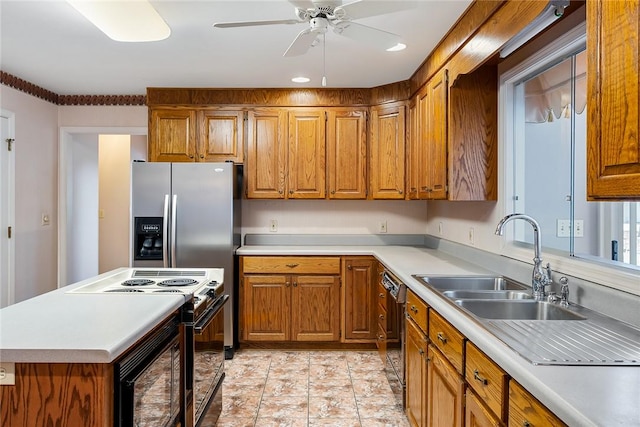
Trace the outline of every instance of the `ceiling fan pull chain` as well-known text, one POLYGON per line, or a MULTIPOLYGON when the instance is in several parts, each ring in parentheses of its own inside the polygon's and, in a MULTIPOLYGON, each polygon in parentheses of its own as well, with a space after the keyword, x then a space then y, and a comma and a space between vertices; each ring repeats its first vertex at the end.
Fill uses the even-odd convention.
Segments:
POLYGON ((322 82, 321 80, 322 87, 326 87, 327 82, 326 77, 326 33, 323 33, 323 73, 322 82))

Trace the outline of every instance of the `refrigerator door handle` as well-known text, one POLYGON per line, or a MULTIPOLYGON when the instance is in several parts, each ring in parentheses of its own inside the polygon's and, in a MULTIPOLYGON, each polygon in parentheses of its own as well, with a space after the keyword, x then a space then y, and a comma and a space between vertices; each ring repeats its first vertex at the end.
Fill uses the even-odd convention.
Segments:
POLYGON ((169 196, 167 193, 164 198, 163 219, 163 240, 162 244, 163 252, 163 267, 168 269, 169 265, 169 246, 168 242, 169 236, 169 196))
POLYGON ((177 219, 176 213, 177 211, 177 196, 175 193, 172 198, 171 210, 171 235, 170 239, 171 249, 171 268, 177 268, 176 263, 177 265, 176 258, 176 241, 177 219))

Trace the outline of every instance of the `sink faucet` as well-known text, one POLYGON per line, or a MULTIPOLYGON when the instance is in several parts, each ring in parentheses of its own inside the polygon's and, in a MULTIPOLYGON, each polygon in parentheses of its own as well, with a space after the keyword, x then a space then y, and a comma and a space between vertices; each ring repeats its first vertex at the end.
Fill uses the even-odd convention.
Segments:
POLYGON ((534 240, 534 265, 532 275, 532 291, 533 297, 537 300, 544 300, 546 294, 545 287, 551 284, 551 271, 550 266, 547 262, 546 268, 542 268, 541 249, 540 227, 537 221, 528 215, 519 213, 516 213, 508 215, 501 219, 497 226, 495 233, 497 235, 503 235, 504 225, 511 220, 520 219, 527 221, 533 228, 534 240))

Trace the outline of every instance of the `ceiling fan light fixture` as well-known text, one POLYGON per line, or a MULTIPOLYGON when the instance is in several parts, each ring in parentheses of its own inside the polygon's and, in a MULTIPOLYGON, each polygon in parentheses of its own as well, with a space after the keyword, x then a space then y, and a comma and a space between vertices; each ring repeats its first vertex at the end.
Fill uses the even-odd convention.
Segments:
POLYGON ((397 44, 391 47, 386 49, 386 51, 392 52, 399 51, 406 49, 406 44, 402 43, 397 43, 397 44))
POLYGON ((67 0, 68 3, 111 39, 120 42, 144 42, 164 40, 170 36, 171 30, 164 20, 147 0, 113 1, 73 0, 67 0))
POLYGON ((298 76, 291 79, 293 83, 308 83, 310 80, 310 78, 302 76, 298 76))

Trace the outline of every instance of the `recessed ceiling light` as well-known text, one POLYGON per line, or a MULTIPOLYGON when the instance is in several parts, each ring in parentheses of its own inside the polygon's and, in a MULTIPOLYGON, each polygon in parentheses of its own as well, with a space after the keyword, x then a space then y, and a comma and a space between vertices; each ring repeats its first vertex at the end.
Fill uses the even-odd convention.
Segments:
POLYGON ((405 49, 406 47, 406 45, 402 43, 398 43, 395 45, 385 50, 390 52, 395 51, 400 51, 405 49))
POLYGON ((170 36, 171 30, 163 19, 148 1, 144 0, 128 1, 102 1, 68 0, 66 1, 77 10, 87 19, 110 38, 116 41, 125 42, 143 42, 163 40, 170 36))
POLYGON ((299 76, 300 77, 295 77, 291 79, 293 82, 298 83, 306 83, 310 81, 311 80, 307 77, 299 76))

